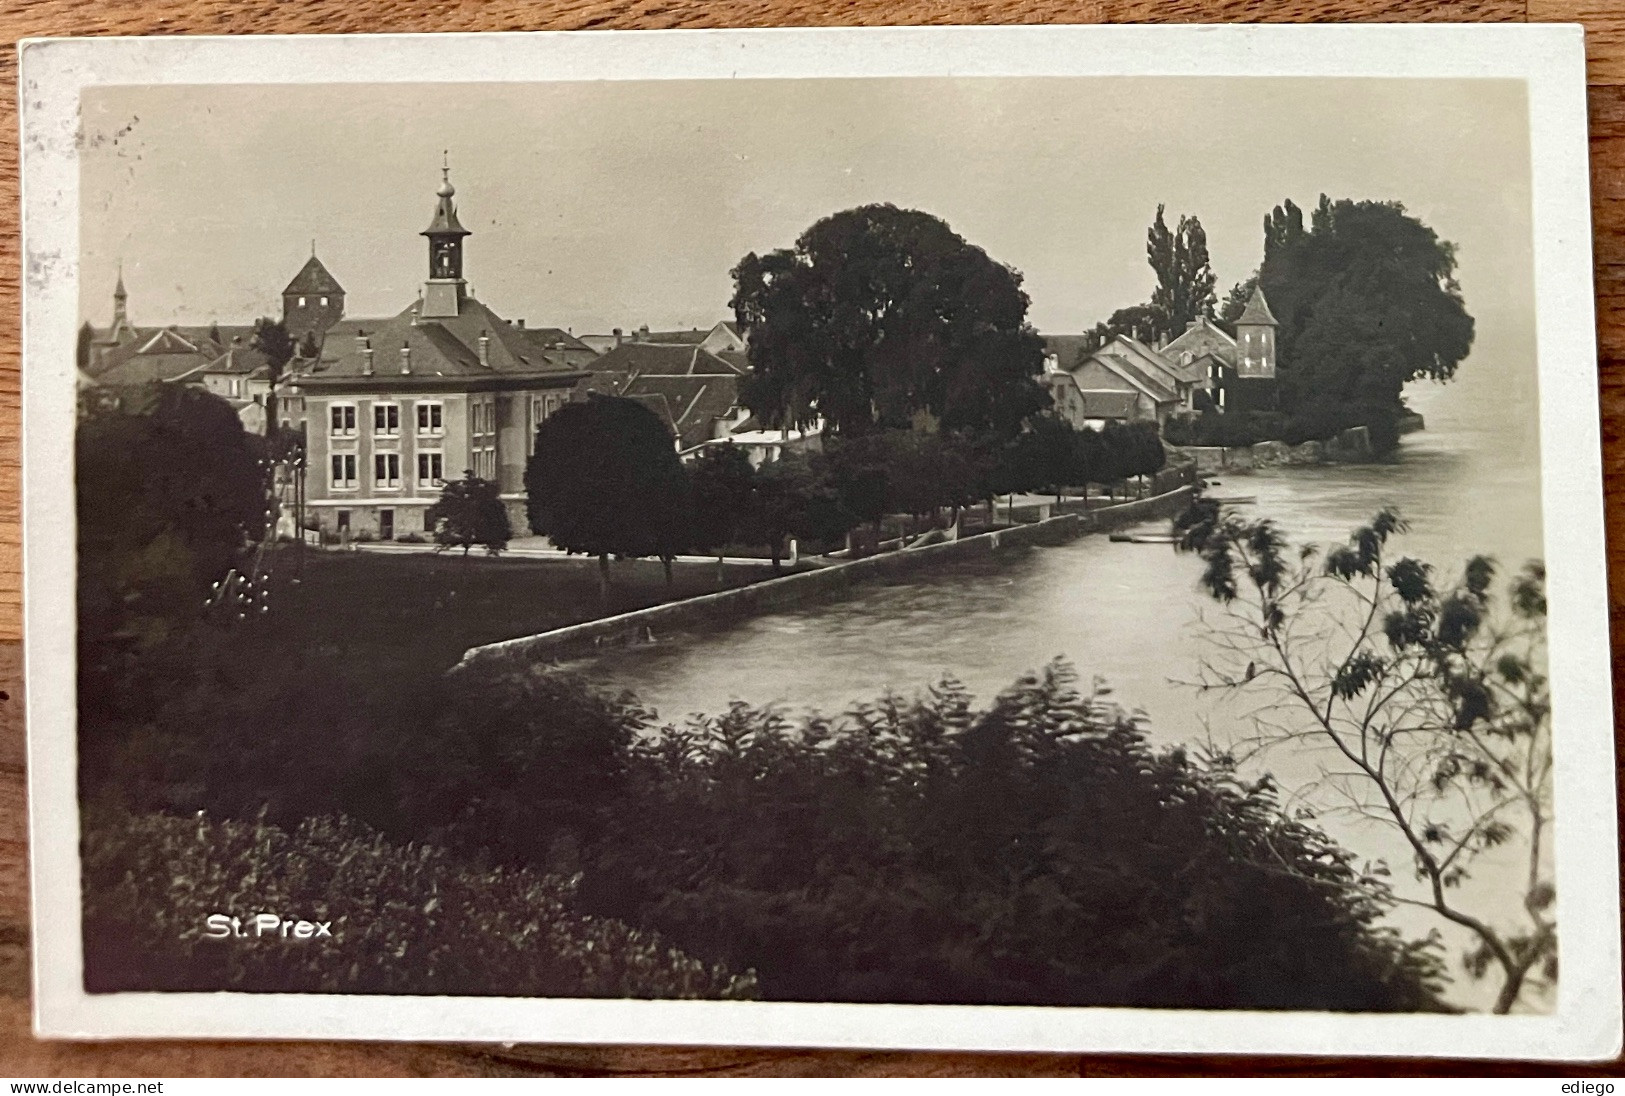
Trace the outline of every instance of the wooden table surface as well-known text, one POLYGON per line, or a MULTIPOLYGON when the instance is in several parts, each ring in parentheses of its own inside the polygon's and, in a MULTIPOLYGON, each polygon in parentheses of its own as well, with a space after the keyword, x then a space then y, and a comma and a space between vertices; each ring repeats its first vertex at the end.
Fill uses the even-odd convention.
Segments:
MULTIPOLYGON (((1394 1073, 1451 1075, 1464 1072, 1618 1075, 1621 1066, 1571 1067, 1322 1059, 1011 1055, 532 1045, 511 1048, 438 1044, 136 1042, 85 1044, 40 1042, 30 1035, 27 866, 23 725, 20 712, 19 283, 15 42, 22 37, 80 35, 396 32, 1002 23, 1333 21, 1581 22, 1586 25, 1603 427, 1611 586, 1620 590, 1625 493, 1625 229, 1625 0, 1164 0, 717 0, 465 0, 455 3, 402 0, 253 0, 0 0, 0 143, 0 196, 8 230, 0 240, 0 690, 0 903, 0 1076, 31 1077, 269 1075, 930 1075, 1057 1076, 1394 1073)), ((1615 651, 1623 648, 1618 594, 1611 596, 1615 651)))

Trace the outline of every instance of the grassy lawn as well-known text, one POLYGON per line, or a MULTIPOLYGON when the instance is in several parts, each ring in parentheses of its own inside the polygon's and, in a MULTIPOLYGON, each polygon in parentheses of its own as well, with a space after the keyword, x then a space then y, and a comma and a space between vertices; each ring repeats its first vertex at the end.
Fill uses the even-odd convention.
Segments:
MULTIPOLYGON (((431 672, 454 665, 469 647, 535 633, 718 590, 715 563, 676 563, 669 588, 658 560, 612 561, 609 605, 600 600, 597 559, 545 560, 423 554, 387 554, 362 552, 306 552, 301 577, 295 549, 286 548, 274 560, 273 610, 265 624, 281 640, 343 657, 384 658, 431 672)), ((773 577, 768 567, 728 567, 723 572, 724 586, 731 588, 773 577)))

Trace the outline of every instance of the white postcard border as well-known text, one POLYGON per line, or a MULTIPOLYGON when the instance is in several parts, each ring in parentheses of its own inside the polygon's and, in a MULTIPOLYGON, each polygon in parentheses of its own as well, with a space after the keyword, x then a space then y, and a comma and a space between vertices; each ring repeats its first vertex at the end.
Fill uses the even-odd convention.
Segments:
POLYGON ((24 270, 23 499, 28 746, 36 1031, 46 1037, 324 1038, 1086 1051, 1325 1054, 1556 1059, 1613 1058, 1621 1049, 1620 919, 1608 622, 1591 262, 1583 34, 1577 26, 1011 27, 72 40, 24 42, 20 48, 24 270), (1398 1016, 1008 1007, 237 994, 83 993, 75 758, 73 443, 75 376, 69 367, 78 319, 78 100, 84 87, 126 84, 436 82, 435 74, 477 74, 483 83, 569 80, 911 76, 1150 76, 1491 77, 1527 80, 1531 125, 1542 463, 1556 752, 1555 855, 1565 966, 1552 1016, 1398 1016))

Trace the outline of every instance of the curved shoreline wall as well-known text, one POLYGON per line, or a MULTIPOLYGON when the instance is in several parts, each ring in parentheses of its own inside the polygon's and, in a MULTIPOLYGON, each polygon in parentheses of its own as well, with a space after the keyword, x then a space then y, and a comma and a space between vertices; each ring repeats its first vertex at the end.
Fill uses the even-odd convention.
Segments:
POLYGON ((1176 514, 1187 505, 1196 488, 1186 485, 1160 495, 1080 513, 1065 513, 1029 524, 850 561, 540 633, 470 648, 463 656, 463 664, 491 659, 518 659, 525 662, 556 661, 590 654, 607 646, 632 645, 704 625, 725 623, 779 608, 840 594, 870 579, 890 577, 928 569, 946 561, 984 556, 1015 546, 1061 544, 1081 536, 1176 514))

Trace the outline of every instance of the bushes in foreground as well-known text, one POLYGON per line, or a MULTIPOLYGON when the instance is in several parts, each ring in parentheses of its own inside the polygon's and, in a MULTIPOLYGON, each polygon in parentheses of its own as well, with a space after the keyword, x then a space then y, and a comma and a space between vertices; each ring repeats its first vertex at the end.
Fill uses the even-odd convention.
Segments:
POLYGON ((1431 942, 1409 942, 1382 924, 1387 890, 1317 829, 1285 816, 1271 784, 1147 743, 1142 729, 1099 695, 1081 696, 1063 663, 1023 679, 983 707, 952 682, 911 703, 888 697, 833 719, 792 720, 748 705, 660 730, 630 696, 607 697, 565 674, 498 660, 429 679, 406 711, 306 712, 280 735, 266 719, 216 722, 206 750, 167 752, 175 767, 115 819, 86 818, 86 964, 92 988, 276 988, 334 992, 725 995, 744 991, 721 971, 752 971, 767 999, 1360 1010, 1438 1009, 1441 968, 1431 942), (358 966, 335 965, 307 945, 227 946, 200 937, 206 915, 265 910, 353 925, 343 953, 358 966), (239 821, 199 822, 165 816, 177 787, 239 821), (296 822, 300 812, 375 819, 390 842, 352 823, 296 822), (285 828, 255 820, 256 797, 285 828), (607 968, 581 966, 585 940, 607 968))
POLYGON ((686 956, 651 933, 573 912, 574 880, 517 869, 463 865, 432 845, 392 844, 376 833, 346 820, 311 819, 289 832, 260 822, 224 821, 105 810, 88 814, 83 850, 85 972, 87 991, 153 990, 668 998, 753 996, 753 976, 734 975, 686 956), (331 936, 284 937, 277 926, 257 936, 254 917, 262 913, 331 924, 331 936), (243 935, 209 935, 210 916, 238 917, 243 935))
POLYGON ((1442 971, 1431 944, 1409 942, 1381 924, 1386 892, 1320 831, 1284 816, 1270 781, 1245 782, 1227 767, 1199 764, 1180 749, 1152 750, 1139 727, 1100 696, 1080 696, 1064 663, 1021 680, 981 710, 952 682, 909 704, 886 698, 834 720, 791 721, 739 703, 726 713, 642 739, 634 751, 625 801, 606 816, 604 834, 586 850, 581 899, 587 908, 656 930, 705 961, 758 972, 764 998, 800 1000, 1351 1010, 1436 1010, 1442 971))

